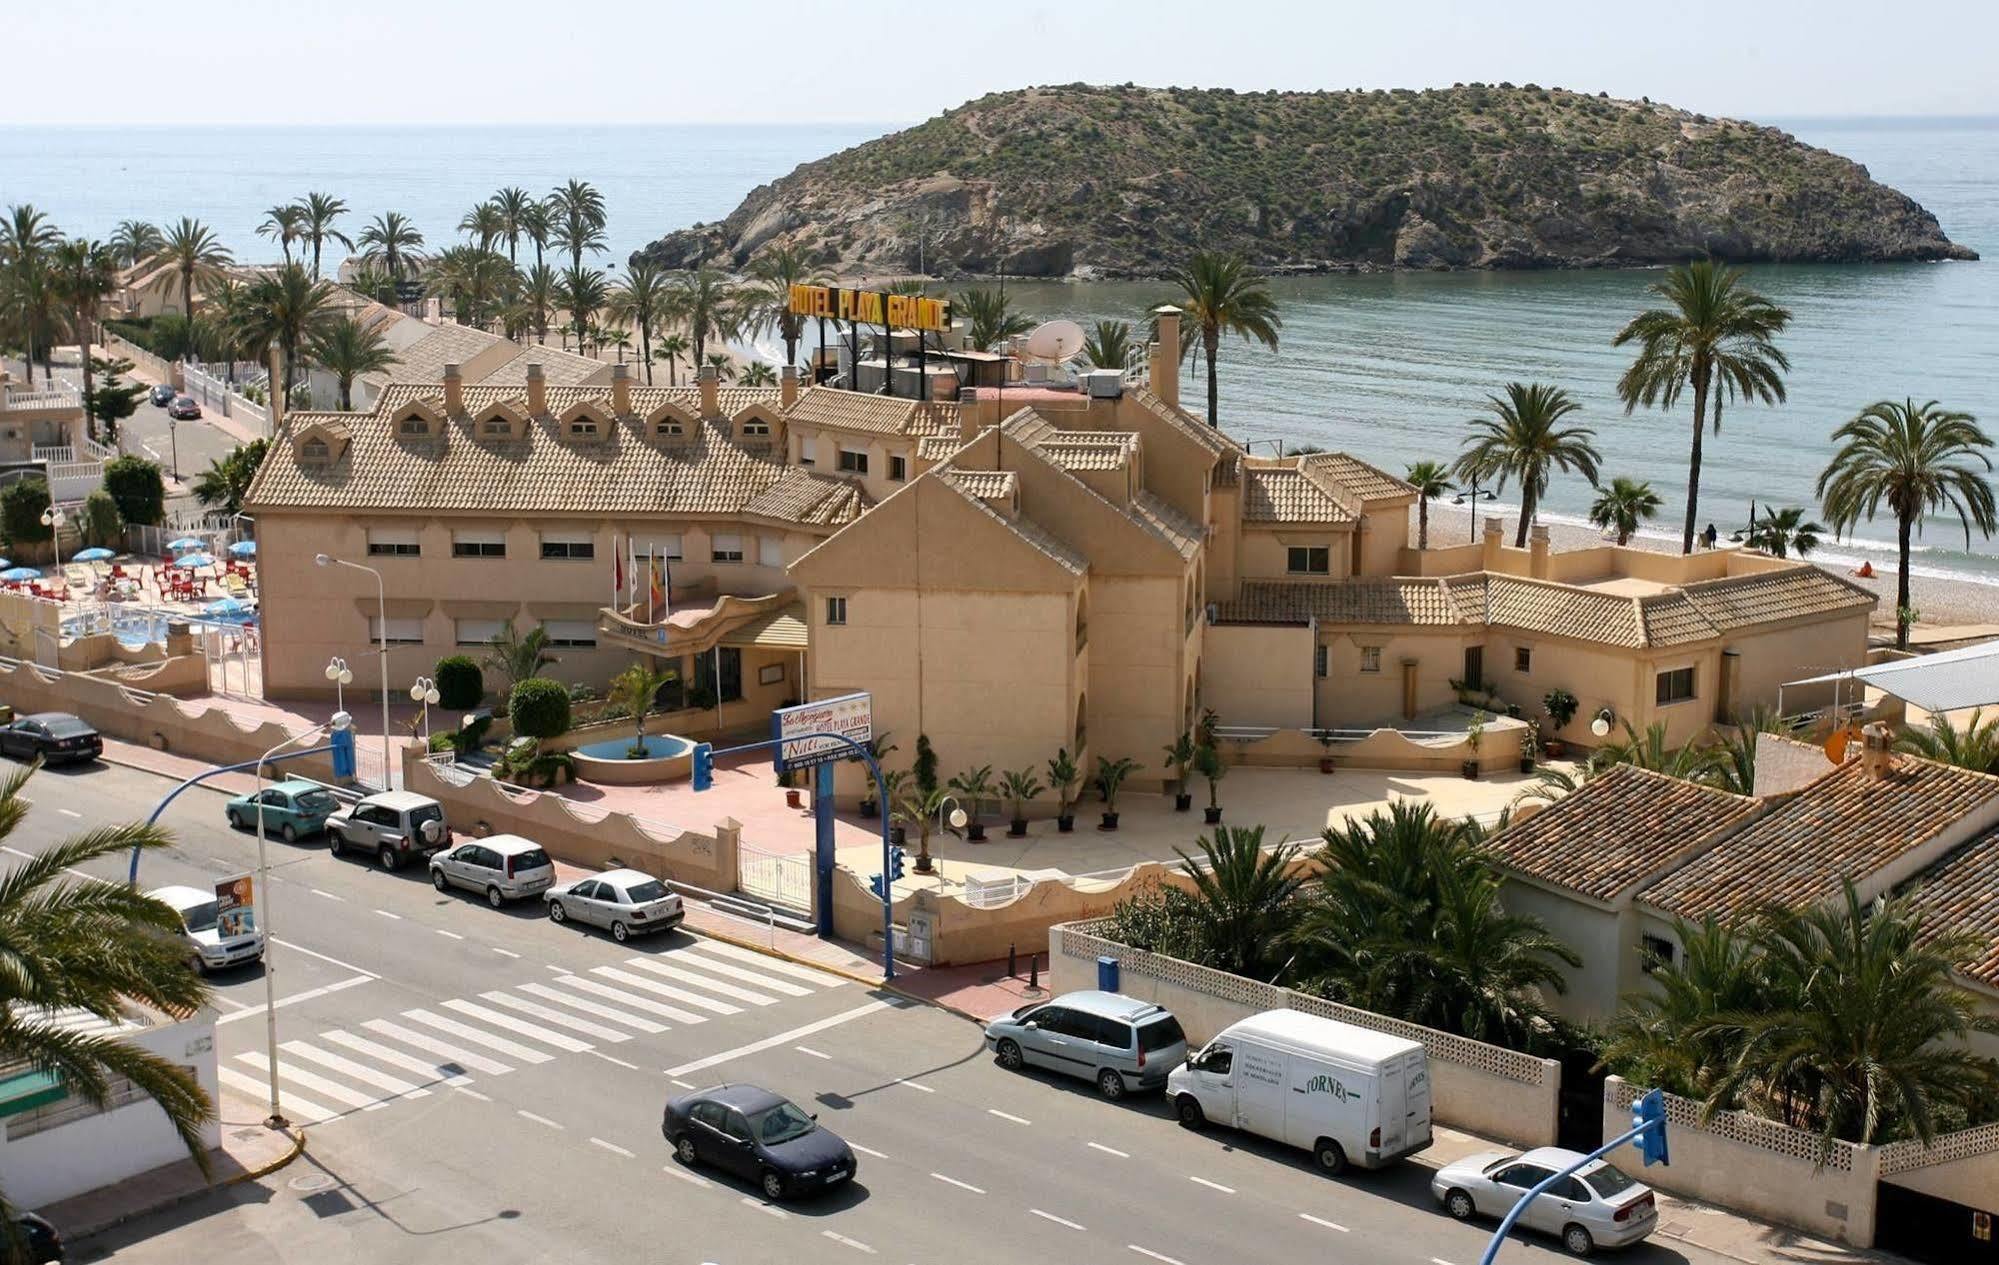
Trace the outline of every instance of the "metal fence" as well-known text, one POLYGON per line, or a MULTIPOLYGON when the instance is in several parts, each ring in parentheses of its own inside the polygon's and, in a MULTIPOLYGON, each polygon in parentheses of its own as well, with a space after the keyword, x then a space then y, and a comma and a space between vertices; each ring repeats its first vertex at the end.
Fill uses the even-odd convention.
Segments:
POLYGON ((777 906, 807 914, 813 910, 813 859, 809 851, 786 855, 769 853, 739 843, 737 890, 777 906))
POLYGON ((269 412, 267 408, 251 401, 229 383, 210 374, 198 365, 189 363, 181 366, 186 391, 200 401, 204 408, 214 408, 223 415, 244 423, 258 434, 269 437, 269 412))

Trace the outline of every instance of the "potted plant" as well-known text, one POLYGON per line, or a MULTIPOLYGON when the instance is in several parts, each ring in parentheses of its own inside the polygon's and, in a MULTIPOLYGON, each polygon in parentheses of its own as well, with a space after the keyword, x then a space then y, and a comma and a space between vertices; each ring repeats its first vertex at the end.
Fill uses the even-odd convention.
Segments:
POLYGON ((801 790, 795 785, 796 779, 795 771, 788 767, 779 775, 779 784, 785 791, 786 808, 799 809, 803 807, 801 790))
POLYGON ((1320 729, 1313 733, 1322 747, 1322 755, 1319 760, 1319 771, 1323 774, 1331 774, 1336 770, 1332 751, 1332 747, 1335 739, 1332 731, 1320 729))
POLYGON ((1038 796, 1044 789, 1032 770, 1024 768, 1004 772, 1002 780, 1002 789, 1010 803, 1012 814, 1008 829, 1008 837, 1019 838, 1026 836, 1028 824, 1025 815, 1026 804, 1038 796))
POLYGON ((1166 766, 1174 772, 1174 811, 1185 812, 1190 809, 1192 796, 1188 793, 1189 770, 1195 755, 1195 745, 1191 733, 1183 733, 1171 744, 1165 747, 1166 766))
POLYGON ((889 814, 890 836, 893 845, 902 846, 906 839, 906 818, 899 808, 910 776, 908 770, 882 770, 881 779, 885 803, 889 814))
POLYGON ((1072 789, 1081 777, 1081 771, 1066 748, 1060 748, 1056 757, 1046 762, 1050 789, 1058 795, 1058 809, 1057 824, 1059 833, 1071 833, 1074 825, 1072 789))
MULTIPOLYGON (((878 768, 888 755, 897 750, 896 746, 889 741, 889 733, 885 731, 873 736, 865 746, 878 768)), ((872 778, 869 778, 858 807, 862 817, 876 817, 880 807, 872 778)))
POLYGON ((1207 781, 1210 802, 1204 811, 1204 822, 1210 826, 1221 823, 1223 810, 1218 804, 1217 787, 1220 780, 1226 775, 1227 767, 1220 755, 1218 748, 1212 744, 1203 744, 1196 749, 1194 764, 1195 771, 1207 781))
POLYGON ((1485 728, 1486 714, 1482 709, 1474 712, 1473 718, 1466 730, 1466 740, 1471 756, 1461 763, 1461 775, 1468 780, 1477 780, 1480 772, 1478 756, 1485 728))
POLYGON ((911 772, 915 787, 926 797, 939 789, 937 774, 938 758, 926 734, 919 734, 911 772))
POLYGON ((1567 690, 1557 687, 1544 696, 1543 705, 1551 721, 1551 729, 1546 745, 1547 754, 1551 757, 1560 757, 1566 748, 1558 735, 1573 719, 1579 707, 1579 700, 1567 690))
POLYGON ((1536 766, 1536 759, 1539 749, 1539 727, 1537 721, 1529 721, 1520 738, 1520 773, 1532 773, 1536 766))
POLYGON ((1203 710, 1197 728, 1197 745, 1216 746, 1219 715, 1211 708, 1203 710))
POLYGON ((988 764, 964 771, 949 780, 948 789, 963 797, 970 820, 967 826, 967 839, 971 842, 982 842, 985 837, 981 816, 984 801, 993 797, 992 766, 988 764))
POLYGON ((1123 782, 1140 767, 1137 762, 1129 757, 1121 757, 1114 761, 1100 756, 1094 780, 1104 804, 1099 830, 1112 831, 1117 830, 1119 814, 1117 807, 1118 795, 1123 782))
POLYGON ((919 846, 914 868, 917 873, 928 874, 935 872, 929 850, 929 840, 940 810, 949 796, 942 787, 925 794, 919 786, 911 785, 904 788, 899 804, 901 818, 907 823, 913 823, 919 835, 919 846))

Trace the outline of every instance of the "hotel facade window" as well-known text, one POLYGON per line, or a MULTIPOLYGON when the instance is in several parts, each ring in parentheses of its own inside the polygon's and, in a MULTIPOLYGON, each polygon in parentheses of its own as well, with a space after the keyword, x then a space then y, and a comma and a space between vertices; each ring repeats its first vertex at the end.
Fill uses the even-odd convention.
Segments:
POLYGON ((800 440, 799 461, 801 465, 814 465, 816 461, 816 440, 810 436, 802 436, 800 440))
POLYGON ((462 647, 483 647, 488 645, 493 638, 501 633, 504 621, 493 619, 474 619, 463 618, 455 620, 455 644, 462 647))
POLYGON ((562 648, 594 648, 597 644, 597 634, 594 622, 587 620, 556 620, 543 620, 541 626, 545 634, 548 646, 562 648))
POLYGON ((1692 700, 1695 696, 1694 668, 1690 666, 1657 673, 1655 689, 1656 693, 1655 700, 1658 705, 1665 705, 1692 700))
POLYGON ((1325 678, 1328 674, 1329 651, 1327 646, 1319 643, 1315 646, 1314 661, 1314 676, 1320 678, 1325 678))
POLYGON ((891 455, 888 459, 888 477, 890 481, 901 482, 907 480, 907 461, 905 457, 897 455, 891 455))
POLYGON ((825 622, 829 625, 845 625, 847 621, 847 598, 843 596, 826 597, 826 615, 825 622))
POLYGON ((742 697, 742 669, 740 648, 722 646, 716 651, 696 655, 696 680, 702 686, 715 691, 718 702, 739 701, 742 697))
POLYGON ((420 645, 424 643, 424 621, 420 618, 387 618, 386 623, 378 617, 370 616, 368 620, 369 641, 394 645, 420 645))
POLYGON ((506 558, 505 534, 498 531, 466 531, 453 532, 452 555, 457 558, 506 558))
POLYGON ((1328 547, 1312 546, 1308 547, 1288 547, 1287 552, 1287 572, 1295 574, 1328 575, 1330 571, 1330 552, 1328 547))
POLYGON ((420 555, 419 533, 414 529, 369 529, 367 536, 367 555, 374 557, 414 557, 420 555))
POLYGON ((731 533, 716 533, 711 538, 711 561, 717 563, 741 563, 744 557, 742 535, 731 533))
POLYGON ((867 474, 869 469, 869 457, 865 451, 850 450, 842 448, 839 453, 838 468, 843 473, 867 474))
POLYGON ((683 559, 683 536, 679 533, 667 533, 646 538, 635 538, 632 542, 632 554, 642 566, 649 559, 664 559, 670 561, 679 561, 683 559))
POLYGON ((1360 648, 1360 662, 1359 671, 1363 673, 1379 673, 1381 669, 1381 647, 1375 646, 1365 646, 1360 648))
POLYGON ((540 545, 541 557, 546 560, 578 560, 594 558, 594 539, 586 532, 544 532, 541 537, 540 545))
POLYGON ((771 536, 759 536, 758 541, 758 549, 759 565, 770 567, 783 567, 782 539, 771 536))

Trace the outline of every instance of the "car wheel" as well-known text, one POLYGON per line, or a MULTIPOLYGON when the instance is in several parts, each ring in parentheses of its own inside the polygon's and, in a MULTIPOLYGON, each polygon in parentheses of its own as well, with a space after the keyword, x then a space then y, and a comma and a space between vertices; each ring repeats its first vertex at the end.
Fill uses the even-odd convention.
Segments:
POLYGON ((1585 1227, 1579 1224, 1570 1224, 1563 1230, 1563 1242, 1565 1249, 1575 1256, 1584 1257, 1590 1255, 1594 1247, 1593 1238, 1585 1227))
POLYGON ((766 1198, 773 1202, 783 1200, 785 1193, 785 1184, 782 1175, 773 1170, 766 1169, 763 1173, 761 1179, 761 1188, 766 1198))
POLYGON ((630 933, 624 921, 614 921, 611 927, 612 935, 617 942, 624 943, 629 937, 630 933))
POLYGON ((552 922, 559 924, 566 922, 567 912, 559 898, 548 902, 548 915, 552 922))
POLYGON ((489 886, 486 892, 486 897, 490 906, 497 909, 503 907, 505 900, 503 893, 497 886, 489 886))
POLYGON ((433 887, 439 892, 444 894, 448 889, 448 879, 441 869, 433 867, 431 871, 431 879, 433 887))
POLYGON ((1122 1075, 1114 1069, 1103 1069, 1097 1074, 1096 1083, 1098 1091, 1103 1098, 1109 1101, 1119 1101, 1125 1094, 1126 1090, 1122 1075))
POLYGON ((1203 1128, 1206 1122, 1204 1113, 1198 1101, 1191 1095, 1183 1094, 1176 1099, 1175 1111, 1180 1124, 1187 1128, 1197 1130, 1203 1128))
POLYGON ((280 834, 284 842, 292 844, 297 842, 298 835, 295 826, 287 821, 281 828, 280 834))
POLYGON ((226 812, 227 823, 231 829, 239 832, 247 828, 241 817, 233 811, 226 812))
POLYGON ((693 1166, 699 1161, 696 1146, 691 1136, 683 1135, 674 1142, 676 1158, 684 1165, 693 1166))
POLYGON ((400 864, 400 859, 395 849, 388 845, 383 845, 378 852, 378 863, 383 870, 392 872, 398 869, 400 864))
POLYGON ((342 855, 345 839, 341 832, 330 827, 327 831, 329 856, 338 857, 342 855))
POLYGON ((1454 1189, 1447 1192, 1443 1202, 1446 1210, 1455 1220, 1468 1221, 1476 1214, 1476 1205, 1469 1193, 1461 1189, 1454 1189))
POLYGON ((193 973, 199 977, 205 977, 208 971, 201 956, 197 953, 189 955, 188 962, 189 966, 193 973))
POLYGON ((1339 1175, 1346 1170, 1348 1162, 1347 1156, 1340 1144, 1332 1139, 1320 1139, 1314 1146, 1314 1158, 1320 1170, 1327 1175, 1339 1175))
POLYGON ((1010 1070, 1020 1070, 1024 1063, 1021 1047, 1013 1039, 1002 1039, 996 1047, 996 1060, 1001 1067, 1010 1070))

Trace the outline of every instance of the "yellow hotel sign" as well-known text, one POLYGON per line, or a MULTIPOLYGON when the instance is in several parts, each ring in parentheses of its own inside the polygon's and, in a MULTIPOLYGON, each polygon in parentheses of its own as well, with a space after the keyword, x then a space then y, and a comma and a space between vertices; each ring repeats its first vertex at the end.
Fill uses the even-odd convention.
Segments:
POLYGON ((789 292, 789 311, 795 315, 939 332, 948 330, 950 323, 949 301, 914 295, 906 295, 815 285, 793 285, 789 292))

